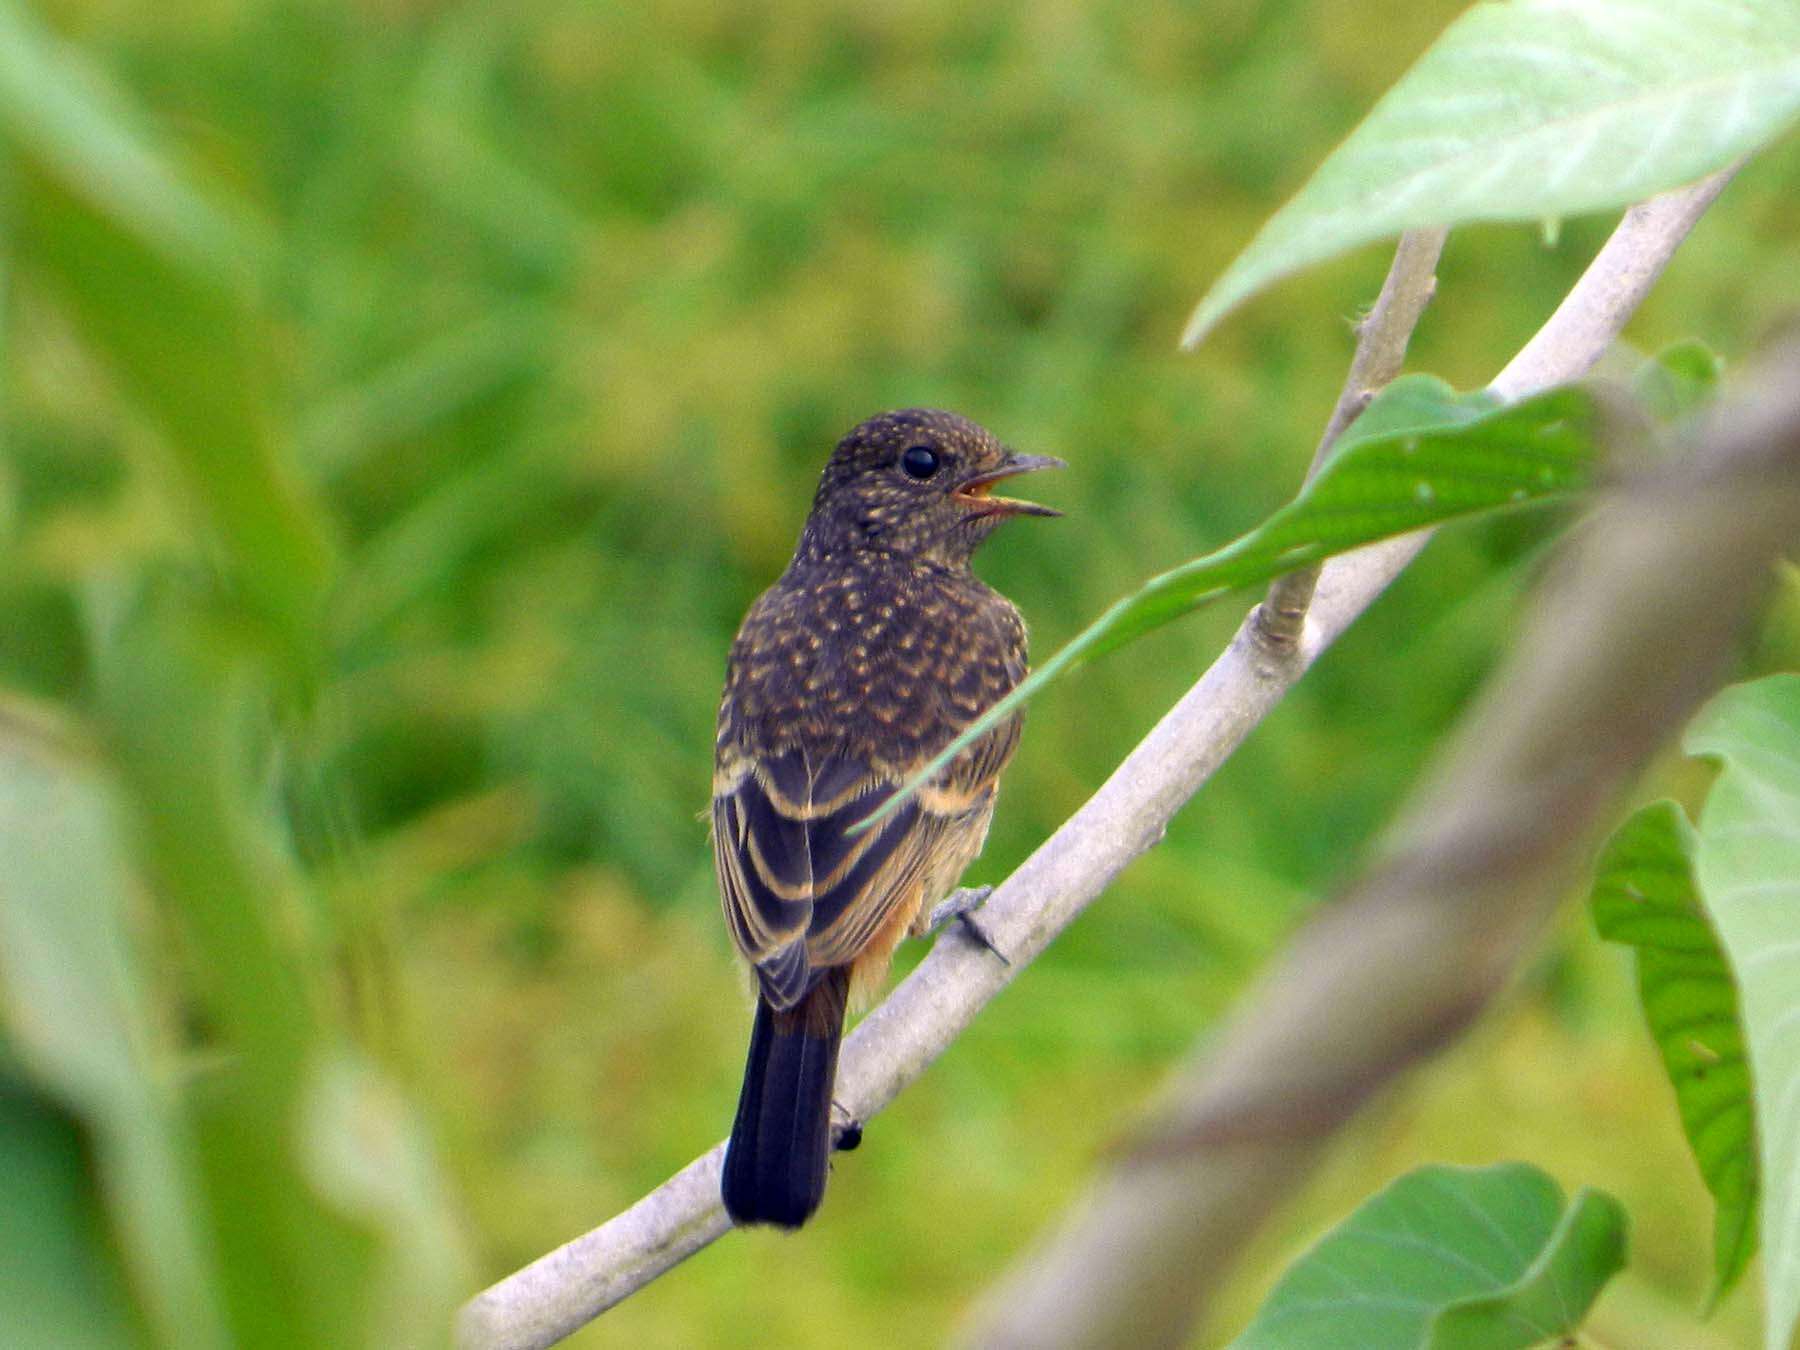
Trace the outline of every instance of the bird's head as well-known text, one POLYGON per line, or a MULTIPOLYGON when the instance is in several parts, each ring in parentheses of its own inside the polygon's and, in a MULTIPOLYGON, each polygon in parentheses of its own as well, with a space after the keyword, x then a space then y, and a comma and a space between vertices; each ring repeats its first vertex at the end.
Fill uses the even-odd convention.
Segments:
POLYGON ((1040 468, 1064 467, 1055 457, 1014 453, 983 427, 957 414, 932 409, 910 409, 878 415, 858 425, 839 442, 824 470, 801 541, 800 552, 817 556, 871 549, 958 566, 967 563, 976 548, 1001 521, 1019 515, 1054 517, 1061 512, 1038 504, 995 495, 992 488, 1005 479, 1040 468))

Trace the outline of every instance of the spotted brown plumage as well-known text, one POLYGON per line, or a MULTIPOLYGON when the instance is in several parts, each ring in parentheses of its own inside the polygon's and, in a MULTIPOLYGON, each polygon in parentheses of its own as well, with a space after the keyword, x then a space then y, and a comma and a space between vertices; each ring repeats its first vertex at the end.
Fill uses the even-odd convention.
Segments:
POLYGON ((1022 679, 1026 669, 1026 629, 1014 605, 973 575, 969 559, 993 528, 1011 515, 1056 515, 1048 508, 992 495, 996 481, 1060 461, 1016 454, 968 419, 937 410, 906 410, 869 419, 842 439, 827 464, 793 558, 780 579, 752 605, 733 644, 718 721, 712 818, 716 868, 728 929, 757 979, 757 1007, 744 1083, 726 1157, 722 1193, 734 1221, 797 1227, 815 1210, 823 1194, 829 1146, 831 1089, 846 1007, 880 985, 896 945, 952 887, 983 845, 1000 774, 1017 745, 1020 718, 1007 718, 963 751, 925 787, 874 827, 851 833, 911 775, 1022 679))

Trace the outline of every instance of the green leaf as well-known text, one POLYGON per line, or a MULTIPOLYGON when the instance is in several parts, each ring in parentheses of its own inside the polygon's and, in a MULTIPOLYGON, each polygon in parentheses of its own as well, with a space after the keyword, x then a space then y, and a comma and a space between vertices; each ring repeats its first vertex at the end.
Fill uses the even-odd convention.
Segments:
POLYGON ((299 418, 293 439, 300 458, 319 479, 337 479, 364 462, 373 450, 391 440, 436 434, 445 422, 542 366, 555 329, 541 303, 529 301, 511 304, 483 316, 466 327, 435 338, 360 384, 337 390, 299 418))
POLYGON ((254 243, 245 226, 193 191, 164 159, 152 151, 96 75, 13 0, 0 0, 0 128, 20 155, 72 185, 125 232, 154 244, 164 256, 191 270, 203 271, 225 262, 241 272, 254 243))
POLYGON ((315 1062, 335 1049, 337 1007, 320 986, 327 968, 306 958, 307 915, 319 909, 291 858, 271 837, 271 824, 249 781, 264 709, 235 624, 177 582, 157 579, 97 618, 96 691, 144 869, 193 969, 187 996, 222 1059, 217 1068, 192 1083, 188 1104, 227 1307, 233 1342, 279 1349, 358 1343, 347 1334, 367 1305, 375 1274, 368 1232, 330 1207, 310 1183, 297 1147, 303 1099, 315 1062))
POLYGON ((1685 339, 1670 345, 1643 363, 1631 378, 1633 392, 1651 415, 1664 422, 1678 421, 1710 403, 1716 395, 1723 363, 1711 349, 1698 339, 1685 339))
POLYGON ((1321 1239, 1285 1272, 1252 1322, 1228 1350, 1521 1350, 1567 1334, 1580 1324, 1603 1285, 1625 1264, 1626 1218, 1616 1199, 1584 1188, 1567 1203, 1553 1178, 1526 1163, 1508 1163, 1485 1168, 1423 1167, 1398 1179, 1321 1239))
POLYGON ((1415 228, 1479 220, 1539 221, 1622 206, 1702 177, 1772 139, 1800 112, 1800 9, 1787 0, 1518 0, 1472 7, 1422 56, 1216 282, 1193 313, 1182 342, 1191 346, 1243 299, 1285 275, 1363 243, 1415 228))
MULTIPOLYGON (((339 973, 308 940, 327 917, 350 942, 354 915, 330 909, 279 837, 255 775, 266 734, 265 702, 251 679, 235 622, 177 580, 155 579, 96 617, 95 690, 147 873, 193 971, 187 1011, 204 1025, 218 1061, 187 1094, 196 1148, 233 1343, 300 1350, 323 1346, 439 1344, 445 1339, 444 1314, 462 1284, 454 1227, 423 1132, 394 1088, 346 1044, 343 996, 326 983, 339 973)), ((376 976, 351 967, 342 975, 371 997, 376 976)))
POLYGON ((194 1200, 196 1159, 168 1082, 151 1055, 154 1021, 129 937, 133 888, 111 799, 98 778, 54 727, 18 704, 0 705, 0 961, 0 997, 13 1047, 35 1077, 79 1113, 90 1129, 103 1188, 123 1249, 154 1325, 168 1345, 225 1345, 222 1317, 208 1286, 213 1274, 203 1238, 204 1220, 194 1200))
POLYGON ((1762 1239, 1766 1293, 1766 1344, 1772 1350, 1786 1348, 1800 1314, 1800 1173, 1792 1163, 1800 1153, 1800 675, 1777 675, 1726 689, 1693 722, 1683 743, 1691 754, 1719 757, 1722 767, 1700 819, 1694 872, 1737 978, 1756 1098, 1763 1192, 1762 1239))
POLYGON ((1577 386, 1559 388, 1503 408, 1485 393, 1458 394, 1433 376, 1411 375, 1392 382, 1341 438, 1322 470, 1294 501, 1232 544, 1153 578, 1136 593, 1117 602, 977 720, 855 829, 868 828, 891 812, 988 728, 1084 660, 1112 650, 1232 590, 1260 583, 1351 549, 1479 512, 1562 498, 1586 486, 1595 450, 1598 407, 1591 393, 1577 386))
POLYGON ((1731 1289, 1755 1252, 1758 1181, 1752 1089, 1739 1016, 1737 988, 1701 903, 1693 869, 1698 837, 1677 803, 1664 800, 1646 806, 1621 825, 1603 849, 1597 865, 1591 908, 1601 936, 1636 948, 1639 991, 1646 1018, 1674 1088, 1684 1131, 1715 1205, 1714 1284, 1709 1306, 1731 1289))
POLYGON ((298 675, 309 675, 331 567, 331 549, 322 518, 277 456, 261 366, 271 341, 250 300, 256 261, 264 249, 257 230, 195 189, 152 145, 81 60, 8 1, 0 0, 0 143, 9 153, 9 223, 15 227, 18 267, 45 283, 64 304, 86 345, 105 362, 131 400, 158 428, 183 495, 196 507, 236 592, 279 634, 298 675))
POLYGON ((322 1062, 303 1101, 300 1136, 301 1161, 315 1189, 339 1211, 366 1225, 380 1243, 380 1267, 369 1296, 372 1345, 429 1345, 448 1340, 450 1312, 470 1282, 455 1217, 424 1126, 399 1092, 368 1062, 345 1051, 322 1062))
POLYGON ((134 1325, 129 1298, 100 1217, 92 1174, 78 1120, 19 1079, 0 1058, 0 1176, 5 1176, 5 1203, 0 1205, 0 1321, 6 1345, 56 1347, 60 1350, 122 1350, 143 1344, 142 1332, 134 1325))

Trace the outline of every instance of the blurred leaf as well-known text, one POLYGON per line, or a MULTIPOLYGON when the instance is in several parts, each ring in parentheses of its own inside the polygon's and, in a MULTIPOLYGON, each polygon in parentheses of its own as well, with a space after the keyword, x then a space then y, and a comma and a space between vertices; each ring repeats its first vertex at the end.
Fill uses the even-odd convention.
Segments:
POLYGON ((1400 1178, 1328 1233, 1285 1272, 1250 1325, 1229 1350, 1523 1350, 1574 1331, 1603 1286, 1625 1264, 1626 1218, 1617 1200, 1585 1187, 1566 1203, 1556 1181, 1532 1165, 1512 1163, 1483 1168, 1423 1167, 1400 1178))
MULTIPOLYGON (((191 1099, 201 1168, 235 1341, 269 1347, 379 1346, 438 1343, 461 1276, 452 1226, 428 1148, 392 1087, 348 1051, 333 978, 340 953, 354 943, 348 917, 322 911, 316 889, 298 873, 258 788, 256 767, 268 754, 263 698, 237 630, 214 607, 176 583, 161 581, 122 599, 100 619, 99 690, 153 880, 189 951, 197 1015, 215 1039, 222 1062, 193 1085, 191 1099), (329 946, 313 935, 332 928, 329 946)), ((385 991, 350 984, 352 998, 380 1003, 385 991)))
POLYGON ((14 1047, 39 1078, 79 1111, 92 1130, 105 1194, 151 1319, 167 1345, 225 1345, 220 1311, 207 1285, 214 1271, 204 1245, 191 1146, 163 1068, 152 1061, 152 1020, 146 991, 128 935, 133 880, 122 852, 112 807, 93 770, 84 766, 46 723, 16 705, 0 707, 0 966, 0 986, 14 1047))
POLYGON ((261 248, 254 231, 195 191, 148 143, 80 61, 9 0, 0 0, 0 135, 11 154, 18 265, 55 289, 90 344, 161 431, 188 497, 197 502, 229 565, 229 575, 264 618, 273 623, 302 672, 315 658, 316 627, 329 574, 330 552, 322 520, 278 460, 262 395, 261 362, 267 339, 248 302, 251 267, 261 248))
POLYGON ((303 1108, 300 1148, 312 1184, 341 1212, 361 1220, 379 1235, 385 1251, 377 1280, 369 1344, 376 1346, 441 1344, 447 1339, 450 1315, 467 1280, 455 1223, 426 1133, 406 1102, 372 1065, 347 1053, 324 1062, 310 1085, 303 1108))
POLYGON ((340 1038, 329 948, 317 941, 321 927, 332 927, 286 853, 256 781, 267 750, 266 701, 238 626, 217 606, 173 580, 158 578, 98 618, 97 689, 149 878, 180 939, 190 1010, 219 1064, 190 1087, 189 1105, 234 1343, 271 1347, 358 1346, 373 1284, 374 1242, 366 1228, 328 1206, 312 1184, 297 1150, 303 1097, 314 1063, 333 1052, 340 1038))
POLYGON ((504 26, 505 12, 469 7, 452 12, 436 29, 412 95, 412 136, 401 163, 449 207, 477 227, 493 244, 544 277, 561 278, 574 267, 589 228, 557 190, 493 145, 479 115, 482 91, 504 26))
POLYGON ((1414 374, 1395 381, 1382 391, 1339 442, 1321 471, 1292 503, 1228 546, 1162 574, 1110 608, 953 741, 856 828, 863 829, 883 818, 988 728, 1082 661, 1114 649, 1230 591, 1262 582, 1354 548, 1483 511, 1560 498, 1585 486, 1595 450, 1598 410, 1592 395, 1579 387, 1560 388, 1503 408, 1484 392, 1458 394, 1435 377, 1414 374))
POLYGON ((440 335, 359 385, 334 392, 302 417, 294 438, 310 471, 324 479, 337 479, 383 441, 422 434, 516 377, 541 365, 551 342, 552 327, 543 306, 527 301, 485 314, 468 326, 440 335))
POLYGON ((1224 273, 1196 308, 1182 339, 1196 344, 1232 307, 1278 278, 1363 243, 1414 228, 1481 220, 1543 220, 1626 205, 1702 177, 1763 144, 1785 128, 1800 107, 1800 9, 1789 0, 1517 0, 1476 5, 1445 31, 1224 273))
POLYGON ((1792 1164, 1800 1148, 1800 675, 1778 675, 1725 689, 1700 712, 1683 741, 1689 754, 1718 757, 1722 765, 1700 819, 1694 872, 1738 981, 1756 1096, 1763 1188, 1762 1238, 1766 1295, 1766 1345, 1772 1350, 1786 1348, 1800 1313, 1800 1174, 1792 1164))
POLYGON ((305 897, 269 821, 256 808, 246 780, 265 749, 257 743, 267 735, 257 668, 231 618, 180 580, 156 577, 128 594, 108 597, 117 608, 96 618, 95 666, 104 730, 120 770, 150 878, 193 947, 196 987, 208 1022, 228 1045, 247 1056, 245 1069, 272 1082, 291 1082, 315 1032, 323 1003, 303 955, 305 897))
POLYGON ((54 38, 17 0, 0 0, 0 125, 13 149, 63 182, 111 219, 115 228, 144 241, 187 270, 200 273, 226 263, 240 270, 252 245, 246 227, 191 190, 167 162, 150 149, 95 74, 54 38))
POLYGON ((439 476, 421 500, 398 515, 356 552, 354 566, 334 600, 331 628, 346 648, 366 639, 423 594, 457 576, 459 565, 486 541, 516 533, 529 522, 542 518, 566 489, 557 462, 541 452, 509 446, 509 452, 495 453, 439 476))
POLYGON ((1713 1304, 1731 1289, 1755 1252, 1758 1179, 1753 1101, 1735 983, 1700 901, 1692 868, 1698 838, 1679 805, 1665 799, 1642 808, 1617 829, 1599 856, 1591 904, 1600 935, 1635 947, 1641 1004, 1675 1091, 1684 1131, 1715 1204, 1713 1304))
POLYGON ((1644 363, 1632 376, 1632 390, 1651 415, 1664 422, 1680 420, 1708 404, 1715 398, 1723 366, 1721 359, 1704 343, 1696 339, 1685 339, 1664 348, 1644 363))
POLYGON ((0 1205, 0 1329, 8 1346, 54 1346, 62 1350, 112 1350, 144 1344, 142 1332, 134 1325, 126 1292, 106 1237, 78 1121, 14 1077, 0 1059, 0 1176, 5 1176, 5 1203, 0 1205))

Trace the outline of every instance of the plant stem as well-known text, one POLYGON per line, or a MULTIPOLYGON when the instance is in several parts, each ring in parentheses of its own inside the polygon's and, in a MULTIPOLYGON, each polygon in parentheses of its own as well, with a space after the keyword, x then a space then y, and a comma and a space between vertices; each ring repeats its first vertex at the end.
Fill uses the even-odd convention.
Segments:
MULTIPOLYGON (((1448 233, 1444 228, 1411 230, 1401 235, 1390 270, 1374 306, 1359 326, 1357 346, 1338 400, 1327 422, 1304 481, 1310 482, 1325 464, 1336 441, 1364 410, 1377 392, 1400 373, 1412 333, 1436 290, 1435 269, 1448 233)), ((1256 639, 1275 650, 1292 649, 1299 641, 1322 567, 1316 563, 1276 579, 1253 617, 1252 632, 1256 639)))

